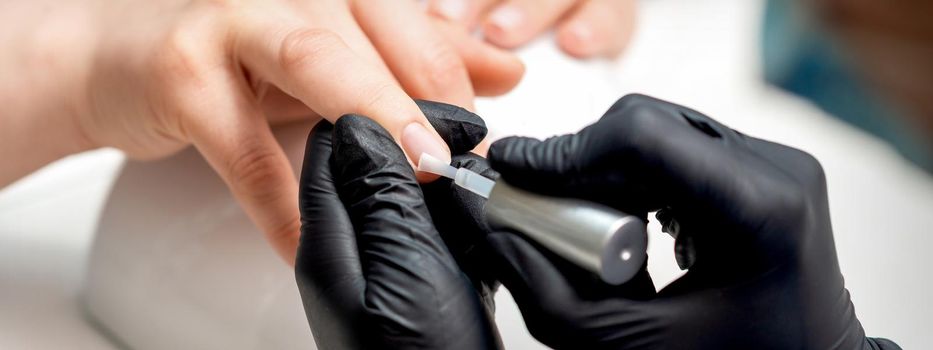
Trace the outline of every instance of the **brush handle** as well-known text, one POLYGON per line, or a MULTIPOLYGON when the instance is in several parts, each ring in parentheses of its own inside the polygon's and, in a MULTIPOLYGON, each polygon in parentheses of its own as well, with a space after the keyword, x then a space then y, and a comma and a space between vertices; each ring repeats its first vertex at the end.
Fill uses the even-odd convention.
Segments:
POLYGON ((520 189, 498 180, 492 190, 485 206, 486 218, 491 227, 517 230, 546 248, 573 263, 600 276, 604 282, 615 285, 626 282, 642 268, 647 256, 647 224, 643 219, 627 214, 606 206, 578 199, 545 196, 520 189))

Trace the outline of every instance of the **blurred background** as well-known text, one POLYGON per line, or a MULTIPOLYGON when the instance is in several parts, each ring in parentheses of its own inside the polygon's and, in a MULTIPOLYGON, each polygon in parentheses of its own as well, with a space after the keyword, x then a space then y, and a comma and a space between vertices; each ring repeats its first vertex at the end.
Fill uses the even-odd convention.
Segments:
MULTIPOLYGON (((238 207, 222 183, 195 151, 189 150, 158 162, 127 162, 118 151, 104 149, 65 158, 0 191, 0 348, 7 349, 287 349, 314 348, 291 271, 285 267, 238 207)), ((765 84, 758 57, 763 0, 716 0, 694 1, 655 0, 642 2, 634 42, 621 60, 578 62, 560 53, 546 37, 521 50, 528 72, 518 88, 503 97, 478 100, 478 113, 487 119, 493 138, 514 134, 542 137, 575 131, 597 119, 619 96, 636 91, 695 108, 742 132, 806 150, 818 157, 826 170, 839 261, 859 317, 868 335, 890 338, 908 350, 933 345, 927 319, 933 311, 933 279, 924 266, 933 240, 933 179, 898 156, 889 146, 827 115, 815 107, 765 84)), ((680 275, 673 257, 673 240, 652 223, 650 227, 649 269, 660 288, 680 275)), ((509 349, 543 349, 528 334, 506 290, 498 294, 497 322, 509 349)), ((298 124, 276 130, 280 141, 297 165, 310 124, 298 124)))

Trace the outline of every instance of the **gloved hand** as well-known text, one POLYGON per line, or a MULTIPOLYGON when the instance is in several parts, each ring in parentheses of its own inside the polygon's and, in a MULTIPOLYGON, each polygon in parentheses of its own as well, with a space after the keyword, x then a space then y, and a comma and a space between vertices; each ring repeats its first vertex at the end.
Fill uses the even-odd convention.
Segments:
MULTIPOLYGON (((494 297, 499 285, 492 271, 490 251, 485 243, 485 237, 490 231, 483 214, 483 209, 486 199, 475 194, 455 184, 450 179, 442 178, 431 183, 422 185, 426 203, 437 228, 460 268, 469 278, 478 291, 484 303, 490 310, 494 311, 494 297)), ((490 168, 486 159, 472 153, 453 154, 451 165, 458 168, 466 168, 490 178, 498 178, 498 174, 490 168)))
MULTIPOLYGON (((314 130, 308 142, 300 182, 300 203, 302 235, 296 263, 296 279, 316 343, 322 349, 485 349, 502 347, 490 313, 483 305, 468 277, 462 273, 431 220, 422 192, 404 153, 386 130, 366 117, 350 115, 339 119, 334 126, 322 121, 314 130)), ((455 155, 467 153, 485 136, 485 125, 477 116, 456 107, 421 101, 420 106, 455 155)), ((463 250, 454 244, 454 252, 463 250)))
MULTIPOLYGON (((491 313, 495 308, 494 297, 500 283, 494 279, 489 265, 490 253, 485 244, 485 236, 490 230, 483 216, 483 209, 485 199, 455 184, 448 178, 440 178, 435 181, 421 185, 425 200, 434 224, 461 270, 467 275, 491 313)), ((486 159, 468 151, 485 138, 487 131, 485 124, 480 117, 461 108, 445 104, 423 101, 416 101, 435 128, 450 146, 452 157, 451 165, 457 168, 466 168, 488 177, 497 178, 498 174, 490 168, 486 159)))
POLYGON ((514 295, 531 333, 546 345, 563 349, 871 349, 883 344, 897 349, 890 341, 866 338, 844 285, 835 252, 823 171, 817 160, 802 151, 741 134, 691 109, 645 96, 629 95, 618 101, 601 120, 578 133, 541 141, 525 138, 508 138, 494 143, 489 152, 490 164, 511 184, 543 194, 578 197, 605 204, 638 216, 655 210, 665 229, 677 237, 679 261, 690 271, 656 294, 645 271, 627 284, 613 288, 513 232, 490 233, 487 240, 495 254, 497 277, 514 295))

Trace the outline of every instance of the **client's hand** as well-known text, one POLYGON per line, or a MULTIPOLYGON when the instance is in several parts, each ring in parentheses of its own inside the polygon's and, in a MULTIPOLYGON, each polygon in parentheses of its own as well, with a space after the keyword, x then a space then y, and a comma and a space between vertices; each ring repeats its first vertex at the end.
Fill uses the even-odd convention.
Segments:
POLYGON ((324 118, 332 122, 345 113, 365 114, 383 126, 411 159, 425 152, 449 160, 447 149, 410 97, 431 98, 470 107, 476 94, 501 94, 515 86, 523 72, 523 65, 512 54, 472 38, 465 30, 427 14, 413 1, 325 0, 305 1, 275 0, 99 0, 65 1, 37 0, 0 3, 0 97, 5 111, 0 117, 0 154, 7 164, 0 171, 0 187, 60 157, 99 147, 116 147, 135 159, 158 159, 193 145, 219 174, 253 221, 287 262, 292 264, 298 239, 297 182, 286 156, 271 133, 269 124, 324 118))

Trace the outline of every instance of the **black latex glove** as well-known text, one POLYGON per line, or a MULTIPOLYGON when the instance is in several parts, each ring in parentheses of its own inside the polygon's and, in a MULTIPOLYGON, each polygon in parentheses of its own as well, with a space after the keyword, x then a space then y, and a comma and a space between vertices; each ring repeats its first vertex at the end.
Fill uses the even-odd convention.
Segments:
MULTIPOLYGON (((321 349, 482 349, 502 348, 492 318, 467 276, 462 273, 431 220, 421 189, 404 154, 386 130, 366 117, 350 115, 339 119, 333 127, 322 121, 313 131, 308 143, 300 181, 300 207, 302 222, 302 235, 296 262, 296 276, 307 316, 316 342, 321 349)), ((485 134, 485 125, 474 115, 449 105, 421 102, 421 108, 455 154, 462 154, 473 148, 485 134)))
POLYGON ((659 209, 658 220, 676 237, 682 264, 691 265, 687 274, 655 294, 645 290, 646 271, 622 287, 609 287, 587 273, 514 233, 492 233, 487 240, 496 254, 498 278, 513 294, 532 334, 545 344, 562 349, 876 349, 879 342, 897 348, 892 342, 866 338, 844 285, 835 252, 823 171, 817 160, 802 151, 741 134, 694 110, 645 96, 629 95, 618 101, 599 121, 578 133, 541 141, 525 138, 511 138, 495 142, 488 153, 491 165, 510 183, 538 193, 583 198, 602 203, 639 216, 659 209))
MULTIPOLYGON (((499 285, 490 272, 488 264, 490 259, 489 250, 485 248, 485 235, 490 231, 482 214, 485 199, 455 184, 449 179, 441 178, 430 183, 422 184, 425 200, 436 227, 461 270, 470 278, 490 312, 494 312, 494 295, 499 285)), ((497 178, 498 174, 490 168, 486 159, 470 152, 488 133, 484 123, 480 117, 459 107, 426 101, 416 101, 427 116, 429 120, 451 147, 452 158, 451 165, 458 168, 466 168, 488 177, 497 178)))
MULTIPOLYGON (((461 269, 471 280, 490 311, 494 311, 494 296, 499 285, 492 272, 490 251, 485 243, 485 235, 490 232, 483 215, 483 209, 486 199, 455 184, 450 179, 442 178, 431 183, 422 185, 427 205, 437 228, 461 269)), ((497 178, 498 174, 490 168, 486 159, 472 153, 452 156, 452 166, 459 168, 466 168, 490 178, 497 178)))

